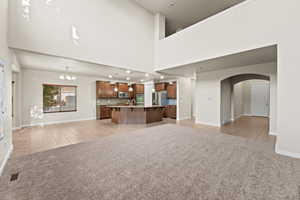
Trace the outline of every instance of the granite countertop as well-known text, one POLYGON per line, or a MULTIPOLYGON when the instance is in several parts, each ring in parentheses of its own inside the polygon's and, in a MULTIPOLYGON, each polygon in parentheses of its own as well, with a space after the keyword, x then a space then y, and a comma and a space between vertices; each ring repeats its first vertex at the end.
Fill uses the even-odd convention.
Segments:
POLYGON ((141 108, 162 108, 165 106, 158 106, 154 105, 156 106, 108 106, 106 107, 117 108, 138 108, 136 109, 141 108))

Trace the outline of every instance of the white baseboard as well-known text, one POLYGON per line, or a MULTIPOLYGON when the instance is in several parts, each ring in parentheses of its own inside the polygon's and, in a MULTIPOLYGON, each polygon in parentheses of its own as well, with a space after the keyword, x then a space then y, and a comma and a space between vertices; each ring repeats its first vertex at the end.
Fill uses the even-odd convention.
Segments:
POLYGON ((218 127, 222 127, 218 124, 217 124, 206 122, 201 121, 197 120, 195 122, 196 124, 200 124, 204 125, 218 127))
POLYGON ((13 130, 14 131, 22 129, 21 125, 20 127, 13 127, 12 131, 13 130))
POLYGON ((248 113, 243 113, 245 114, 241 114, 241 116, 249 116, 250 117, 255 116, 255 115, 248 113))
POLYGON ((178 119, 180 118, 175 119, 178 121, 187 120, 193 119, 190 117, 184 117, 182 118, 178 119))
POLYGON ((0 177, 2 175, 4 168, 7 162, 10 157, 13 150, 13 145, 11 145, 8 151, 5 156, 3 161, 0 166, 0 177))
POLYGON ((235 121, 231 119, 229 120, 228 120, 224 122, 222 122, 222 126, 232 122, 233 121, 235 121))
POLYGON ((89 118, 81 119, 71 120, 57 121, 47 122, 43 122, 28 124, 23 125, 22 128, 25 127, 41 126, 47 125, 60 124, 67 123, 76 122, 83 121, 96 120, 96 117, 92 117, 94 118, 89 118))
POLYGON ((232 121, 234 121, 243 116, 245 115, 241 114, 237 116, 232 119, 232 121))
POLYGON ((268 116, 261 116, 263 115, 260 116, 247 113, 243 114, 241 114, 230 120, 234 121, 244 116, 247 117, 270 117, 268 116))
POLYGON ((277 133, 275 132, 271 132, 270 130, 269 135, 276 136, 277 136, 277 133))
POLYGON ((294 158, 296 158, 300 159, 300 153, 294 153, 282 150, 281 150, 276 147, 275 152, 278 154, 294 158))

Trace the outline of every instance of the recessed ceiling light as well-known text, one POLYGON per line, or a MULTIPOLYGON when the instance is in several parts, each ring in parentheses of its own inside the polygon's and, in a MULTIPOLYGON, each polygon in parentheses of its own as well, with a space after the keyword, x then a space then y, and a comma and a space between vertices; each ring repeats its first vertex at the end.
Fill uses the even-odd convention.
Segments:
POLYGON ((160 76, 160 79, 164 79, 164 76, 160 76))
POLYGON ((128 81, 132 79, 129 77, 126 78, 127 82, 128 81))
POLYGON ((147 73, 146 72, 145 77, 149 77, 149 74, 147 73))
POLYGON ((143 78, 142 80, 139 81, 144 82, 143 78))
POLYGON ((113 76, 112 75, 108 75, 109 78, 113 78, 113 76))
POLYGON ((126 70, 126 73, 129 74, 132 72, 130 70, 126 70))

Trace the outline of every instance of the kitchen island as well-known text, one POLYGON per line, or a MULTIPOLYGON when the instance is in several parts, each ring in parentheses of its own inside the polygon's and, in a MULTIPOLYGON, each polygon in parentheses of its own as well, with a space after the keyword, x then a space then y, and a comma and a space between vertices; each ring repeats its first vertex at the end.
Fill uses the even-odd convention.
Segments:
POLYGON ((108 106, 111 108, 112 112, 112 121, 113 123, 122 124, 145 124, 162 121, 163 117, 163 111, 164 107, 162 106, 108 106))

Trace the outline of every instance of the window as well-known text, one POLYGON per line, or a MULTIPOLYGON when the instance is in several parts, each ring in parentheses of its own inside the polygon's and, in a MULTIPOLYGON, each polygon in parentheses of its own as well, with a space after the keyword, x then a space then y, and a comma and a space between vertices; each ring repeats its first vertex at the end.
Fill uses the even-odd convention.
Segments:
POLYGON ((77 110, 77 87, 75 86, 55 85, 50 85, 44 84, 43 87, 43 109, 44 113, 66 112, 76 112, 77 110))

